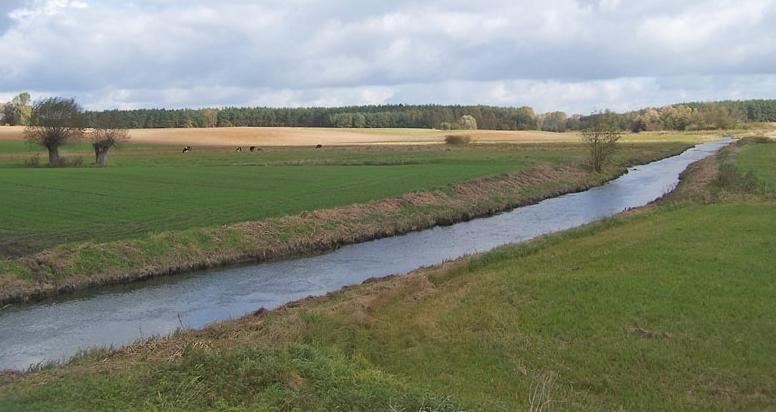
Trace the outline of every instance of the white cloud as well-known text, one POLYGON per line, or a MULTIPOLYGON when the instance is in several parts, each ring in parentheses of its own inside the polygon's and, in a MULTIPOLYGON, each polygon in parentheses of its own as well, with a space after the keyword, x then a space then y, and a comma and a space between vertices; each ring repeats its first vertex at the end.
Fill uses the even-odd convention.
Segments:
POLYGON ((666 98, 688 100, 740 97, 776 97, 772 81, 759 84, 776 72, 776 0, 640 1, 601 0, 487 1, 444 0, 383 2, 348 0, 324 3, 311 0, 136 1, 102 0, 12 0, 0 6, 0 96, 24 90, 78 97, 89 108, 103 107, 241 105, 321 105, 390 103, 473 103, 535 106, 541 110, 589 111, 606 107, 623 108, 671 102, 666 98), (675 82, 681 78, 693 86, 675 82))

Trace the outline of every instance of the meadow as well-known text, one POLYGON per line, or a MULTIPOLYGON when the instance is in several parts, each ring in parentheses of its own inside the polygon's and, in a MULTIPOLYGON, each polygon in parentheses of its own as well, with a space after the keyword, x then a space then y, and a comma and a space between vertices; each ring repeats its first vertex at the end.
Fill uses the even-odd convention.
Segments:
MULTIPOLYGON (((63 147, 63 156, 70 159, 84 158, 84 166, 67 168, 25 167, 25 162, 38 155, 45 164, 45 153, 18 140, 0 141, 0 182, 4 199, 0 216, 0 256, 20 256, 62 244, 76 242, 103 242, 165 231, 213 226, 268 218, 379 200, 410 192, 421 192, 448 188, 458 183, 476 178, 511 173, 538 166, 578 165, 584 161, 585 149, 580 143, 507 145, 503 144, 454 146, 444 145, 328 146, 320 149, 309 147, 263 147, 261 151, 236 153, 232 147, 198 146, 191 152, 182 154, 180 146, 133 143, 112 152, 108 168, 89 167, 91 157, 90 146, 83 144, 63 147)), ((666 155, 680 151, 687 143, 625 144, 617 160, 620 164, 638 162, 641 155, 663 151, 666 155)))
POLYGON ((759 181, 768 186, 772 189, 776 188, 776 145, 749 145, 742 147, 737 157, 737 162, 739 167, 742 172, 747 173, 751 172, 757 177, 759 181))
MULTIPOLYGON (((67 366, 0 377, 0 409, 19 410, 107 409, 138 410, 476 410, 765 410, 776 408, 776 286, 773 269, 776 265, 776 202, 774 163, 760 160, 762 153, 774 154, 776 144, 749 143, 733 148, 727 157, 742 175, 757 164, 757 190, 698 174, 699 167, 686 176, 678 192, 655 205, 573 230, 431 268, 346 289, 333 294, 161 340, 153 339, 116 352, 98 351, 80 357, 67 366), (692 190, 709 194, 704 202, 693 202, 692 190)), ((705 164, 717 171, 716 158, 705 164)))

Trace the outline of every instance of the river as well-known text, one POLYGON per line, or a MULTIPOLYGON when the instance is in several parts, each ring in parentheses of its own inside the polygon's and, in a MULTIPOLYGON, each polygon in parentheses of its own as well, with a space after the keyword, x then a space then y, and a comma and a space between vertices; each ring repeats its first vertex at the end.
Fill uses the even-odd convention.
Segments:
POLYGON ((697 145, 679 155, 629 169, 628 173, 601 186, 577 193, 564 195, 497 215, 465 222, 347 246, 323 255, 247 266, 224 268, 145 281, 123 286, 108 287, 31 304, 13 306, 0 311, 0 369, 23 369, 42 362, 64 360, 87 348, 126 345, 144 337, 168 335, 180 327, 201 328, 212 322, 239 317, 262 307, 271 309, 288 302, 312 295, 319 295, 375 277, 406 273, 419 267, 437 264, 469 254, 486 251, 501 245, 528 240, 544 234, 565 230, 613 215, 628 209, 643 206, 667 193, 677 185, 680 173, 690 164, 714 153, 729 143, 731 138, 697 145))

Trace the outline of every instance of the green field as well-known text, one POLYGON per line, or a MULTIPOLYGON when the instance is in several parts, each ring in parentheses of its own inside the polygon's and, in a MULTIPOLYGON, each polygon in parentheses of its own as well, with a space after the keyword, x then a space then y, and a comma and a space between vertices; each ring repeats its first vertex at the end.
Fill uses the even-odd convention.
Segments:
MULTIPOLYGON (((0 185, 3 191, 0 219, 0 257, 25 254, 68 242, 105 241, 129 238, 153 232, 195 228, 260 219, 387 198, 408 192, 443 188, 473 178, 517 171, 532 166, 580 163, 584 157, 584 149, 580 144, 518 145, 474 145, 462 147, 427 146, 293 148, 265 148, 260 152, 235 153, 229 148, 200 148, 184 155, 177 146, 128 145, 112 154, 110 167, 33 168, 22 166, 33 154, 30 147, 19 141, 0 141, 0 185)), ((640 153, 660 148, 675 152, 686 146, 678 143, 624 145, 618 161, 638 158, 640 153)), ((77 145, 65 148, 64 156, 71 159, 81 157, 87 165, 91 160, 87 145, 77 145)))
MULTIPOLYGON (((776 408, 776 260, 776 192, 729 195, 712 204, 669 200, 648 209, 409 275, 347 289, 327 298, 272 313, 219 324, 198 333, 185 333, 111 355, 101 351, 78 359, 69 366, 0 379, 0 409, 17 410, 61 409, 182 410, 214 409, 247 410, 529 410, 532 402, 554 410, 771 410, 776 408)), ((744 146, 734 158, 741 169, 758 162, 761 153, 771 153, 776 145, 744 146)), ((776 185, 775 164, 765 162, 758 174, 766 185, 776 185)), ((725 192, 725 186, 705 189, 725 192)))
POLYGON ((776 144, 757 145, 748 145, 743 147, 737 156, 737 162, 741 170, 745 172, 752 172, 759 180, 767 185, 772 189, 776 189, 776 144))

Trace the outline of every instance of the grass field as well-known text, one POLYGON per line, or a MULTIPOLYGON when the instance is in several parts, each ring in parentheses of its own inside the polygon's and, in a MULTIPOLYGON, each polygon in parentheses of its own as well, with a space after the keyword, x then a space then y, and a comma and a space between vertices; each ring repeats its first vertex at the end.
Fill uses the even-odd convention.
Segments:
POLYGON ((737 156, 738 165, 743 172, 752 172, 761 181, 768 185, 773 189, 776 189, 776 145, 772 144, 768 145, 761 145, 748 145, 743 147, 737 156))
MULTIPOLYGON (((271 147, 255 153, 236 153, 228 147, 203 147, 183 155, 177 146, 134 144, 113 152, 110 167, 36 168, 22 167, 24 160, 33 155, 25 143, 18 141, 0 141, 0 183, 4 198, 0 215, 0 255, 26 254, 63 243, 89 241, 99 242, 133 237, 152 232, 187 229, 254 220, 387 198, 410 192, 442 189, 469 179, 518 171, 529 167, 581 163, 586 152, 580 144, 480 145, 453 147, 436 145, 414 146, 382 146, 306 148, 271 147)), ((618 160, 638 159, 639 153, 663 147, 675 152, 685 147, 680 143, 624 145, 618 160)), ((64 157, 90 156, 89 146, 76 144, 63 151, 64 157)))
MULTIPOLYGON (((585 227, 410 274, 349 288, 334 295, 159 341, 155 340, 114 353, 96 352, 65 367, 0 378, 0 409, 16 410, 63 409, 180 410, 217 409, 246 410, 536 410, 539 405, 551 410, 771 410, 776 408, 776 357, 776 254, 776 204, 773 193, 722 195, 717 202, 700 204, 676 200, 585 227)), ((740 149, 735 158, 740 169, 758 164, 760 178, 773 188, 775 163, 758 163, 759 153, 773 151, 773 144, 740 149)), ((725 186, 704 189, 725 192, 725 186)))

